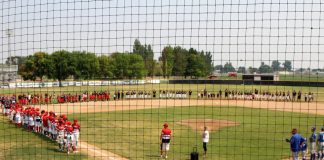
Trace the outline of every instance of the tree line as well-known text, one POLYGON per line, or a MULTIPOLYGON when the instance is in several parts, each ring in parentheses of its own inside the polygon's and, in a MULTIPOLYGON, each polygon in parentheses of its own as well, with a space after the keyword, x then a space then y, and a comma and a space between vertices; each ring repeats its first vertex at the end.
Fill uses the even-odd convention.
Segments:
POLYGON ((139 40, 135 39, 133 47, 133 51, 129 53, 116 52, 110 55, 98 55, 94 53, 83 51, 75 51, 59 50, 52 53, 38 52, 35 53, 26 57, 9 57, 6 64, 18 64, 18 74, 21 75, 24 80, 31 80, 35 81, 37 79, 43 81, 43 78, 58 80, 60 82, 70 77, 76 80, 101 79, 139 79, 148 76, 162 76, 167 77, 172 76, 203 77, 209 75, 213 70, 212 56, 210 52, 198 51, 192 48, 186 49, 179 46, 174 47, 168 46, 164 47, 158 61, 154 59, 154 53, 151 45, 141 44, 139 40))
POLYGON ((246 68, 245 66, 241 66, 236 69, 233 66, 231 62, 227 62, 223 65, 217 65, 215 66, 215 70, 219 71, 221 73, 236 72, 245 74, 243 73, 272 73, 280 71, 288 71, 288 72, 292 71, 292 65, 291 61, 287 60, 286 60, 281 64, 282 63, 277 60, 273 60, 275 61, 272 61, 271 66, 266 64, 263 61, 258 68, 250 66, 251 67, 246 68))
POLYGON ((77 80, 102 79, 140 79, 144 77, 162 76, 165 78, 172 76, 181 76, 193 78, 204 77, 212 74, 215 69, 222 73, 234 72, 243 73, 252 73, 256 72, 261 73, 272 73, 276 71, 292 71, 292 62, 287 60, 281 64, 278 60, 272 61, 271 66, 262 62, 259 68, 241 66, 236 69, 231 62, 227 62, 223 65, 218 65, 214 66, 211 52, 199 51, 193 48, 187 49, 180 46, 166 46, 162 49, 160 57, 156 61, 154 58, 154 53, 151 45, 143 44, 137 39, 134 42, 132 52, 127 53, 117 52, 110 55, 99 55, 94 53, 83 51, 73 51, 59 50, 52 53, 38 52, 35 53, 26 57, 17 56, 8 58, 6 62, 8 64, 14 64, 18 65, 18 74, 21 75, 24 80, 34 80, 38 79, 43 81, 43 78, 52 79, 60 81, 70 78, 77 80))

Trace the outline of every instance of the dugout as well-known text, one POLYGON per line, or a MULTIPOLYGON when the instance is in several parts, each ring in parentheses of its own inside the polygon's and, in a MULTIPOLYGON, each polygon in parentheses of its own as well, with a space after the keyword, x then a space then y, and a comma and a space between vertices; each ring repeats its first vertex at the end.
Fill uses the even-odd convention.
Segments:
POLYGON ((247 81, 279 81, 279 75, 271 74, 243 74, 242 76, 242 80, 247 81))

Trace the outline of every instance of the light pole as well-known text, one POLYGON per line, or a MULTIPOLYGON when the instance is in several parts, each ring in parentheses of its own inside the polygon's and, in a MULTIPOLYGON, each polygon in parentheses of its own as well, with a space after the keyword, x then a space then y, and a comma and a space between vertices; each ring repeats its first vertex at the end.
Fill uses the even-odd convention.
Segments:
POLYGON ((8 56, 9 66, 8 81, 9 83, 11 80, 11 73, 12 75, 11 70, 11 58, 12 60, 11 53, 11 37, 13 33, 13 30, 8 28, 6 31, 6 34, 8 38, 8 56))
POLYGON ((13 30, 8 28, 6 31, 6 34, 8 38, 8 51, 9 63, 9 67, 10 69, 11 61, 11 35, 13 34, 13 30))

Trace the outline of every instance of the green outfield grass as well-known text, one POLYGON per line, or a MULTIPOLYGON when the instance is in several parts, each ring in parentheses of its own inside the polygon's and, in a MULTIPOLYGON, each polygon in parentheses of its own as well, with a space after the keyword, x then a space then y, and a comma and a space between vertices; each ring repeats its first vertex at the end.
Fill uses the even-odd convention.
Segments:
POLYGON ((169 155, 170 159, 188 159, 193 146, 198 145, 200 156, 202 152, 201 133, 197 132, 186 126, 176 124, 176 122, 186 119, 214 119, 229 120, 239 122, 240 126, 226 127, 209 135, 211 139, 209 145, 208 159, 269 159, 269 160, 286 158, 290 155, 289 144, 284 141, 285 138, 290 138, 290 130, 295 127, 299 129, 302 135, 308 137, 310 133, 309 128, 315 124, 319 128, 323 123, 323 118, 315 115, 276 111, 272 111, 264 109, 256 109, 236 107, 215 107, 184 107, 127 111, 123 111, 99 113, 90 113, 69 115, 69 117, 77 117, 81 121, 82 129, 81 139, 100 148, 110 151, 131 159, 157 159, 159 155, 159 135, 163 124, 166 120, 173 131, 173 138, 169 155))
POLYGON ((15 127, 13 124, 9 124, 7 117, 1 116, 0 121, 0 159, 13 159, 17 160, 28 159, 82 159, 89 159, 85 156, 80 153, 78 153, 67 155, 68 154, 57 151, 58 147, 57 144, 40 135, 35 134, 15 127))
POLYGON ((297 74, 295 75, 279 75, 280 82, 281 81, 299 81, 314 82, 323 82, 324 80, 324 76, 322 75, 303 75, 297 74))

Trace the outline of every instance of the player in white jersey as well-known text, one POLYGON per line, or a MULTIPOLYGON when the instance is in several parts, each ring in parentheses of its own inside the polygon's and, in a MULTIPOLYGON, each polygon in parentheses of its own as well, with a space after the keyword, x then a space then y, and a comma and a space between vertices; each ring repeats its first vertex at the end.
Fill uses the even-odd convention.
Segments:
POLYGON ((58 120, 56 119, 55 118, 52 122, 52 126, 51 124, 52 130, 51 128, 52 132, 52 140, 56 141, 57 137, 57 132, 56 127, 57 129, 58 120))
POLYGON ((22 124, 21 117, 22 119, 20 111, 17 111, 15 118, 15 123, 17 127, 21 127, 21 122, 22 124))
POLYGON ((48 134, 49 138, 52 138, 52 122, 51 121, 53 117, 49 116, 47 121, 47 125, 49 126, 47 126, 49 134, 49 136, 48 134))
POLYGON ((317 140, 316 128, 314 127, 311 128, 312 133, 309 139, 310 144, 309 149, 310 147, 310 155, 311 153, 310 157, 310 160, 315 160, 316 158, 316 138, 317 140))
POLYGON ((34 118, 35 122, 35 132, 40 133, 41 133, 41 124, 42 126, 41 121, 41 116, 40 118, 39 113, 36 113, 34 118))
POLYGON ((324 126, 323 128, 322 126, 321 131, 318 136, 317 140, 318 148, 318 158, 324 159, 324 126))
POLYGON ((65 142, 64 141, 65 131, 65 127, 63 123, 59 123, 57 127, 56 128, 58 134, 57 139, 58 144, 59 142, 59 149, 60 151, 64 151, 65 142))
POLYGON ((80 132, 80 124, 79 124, 77 119, 74 119, 74 123, 72 125, 73 129, 73 133, 75 144, 75 151, 77 149, 78 145, 79 136, 80 132))
POLYGON ((28 126, 29 116, 26 112, 24 115, 24 128, 28 129, 28 126))
POLYGON ((207 145, 209 141, 209 130, 208 132, 206 125, 204 128, 204 131, 202 135, 203 142, 204 156, 205 157, 206 157, 207 151, 207 145))
POLYGON ((69 155, 70 151, 74 151, 75 149, 74 139, 73 132, 73 127, 71 126, 71 122, 67 121, 69 122, 66 122, 65 132, 66 134, 66 144, 67 152, 69 155))
POLYGON ((34 118, 32 114, 30 113, 28 117, 28 129, 29 131, 33 131, 34 127, 35 123, 34 125, 34 118))

